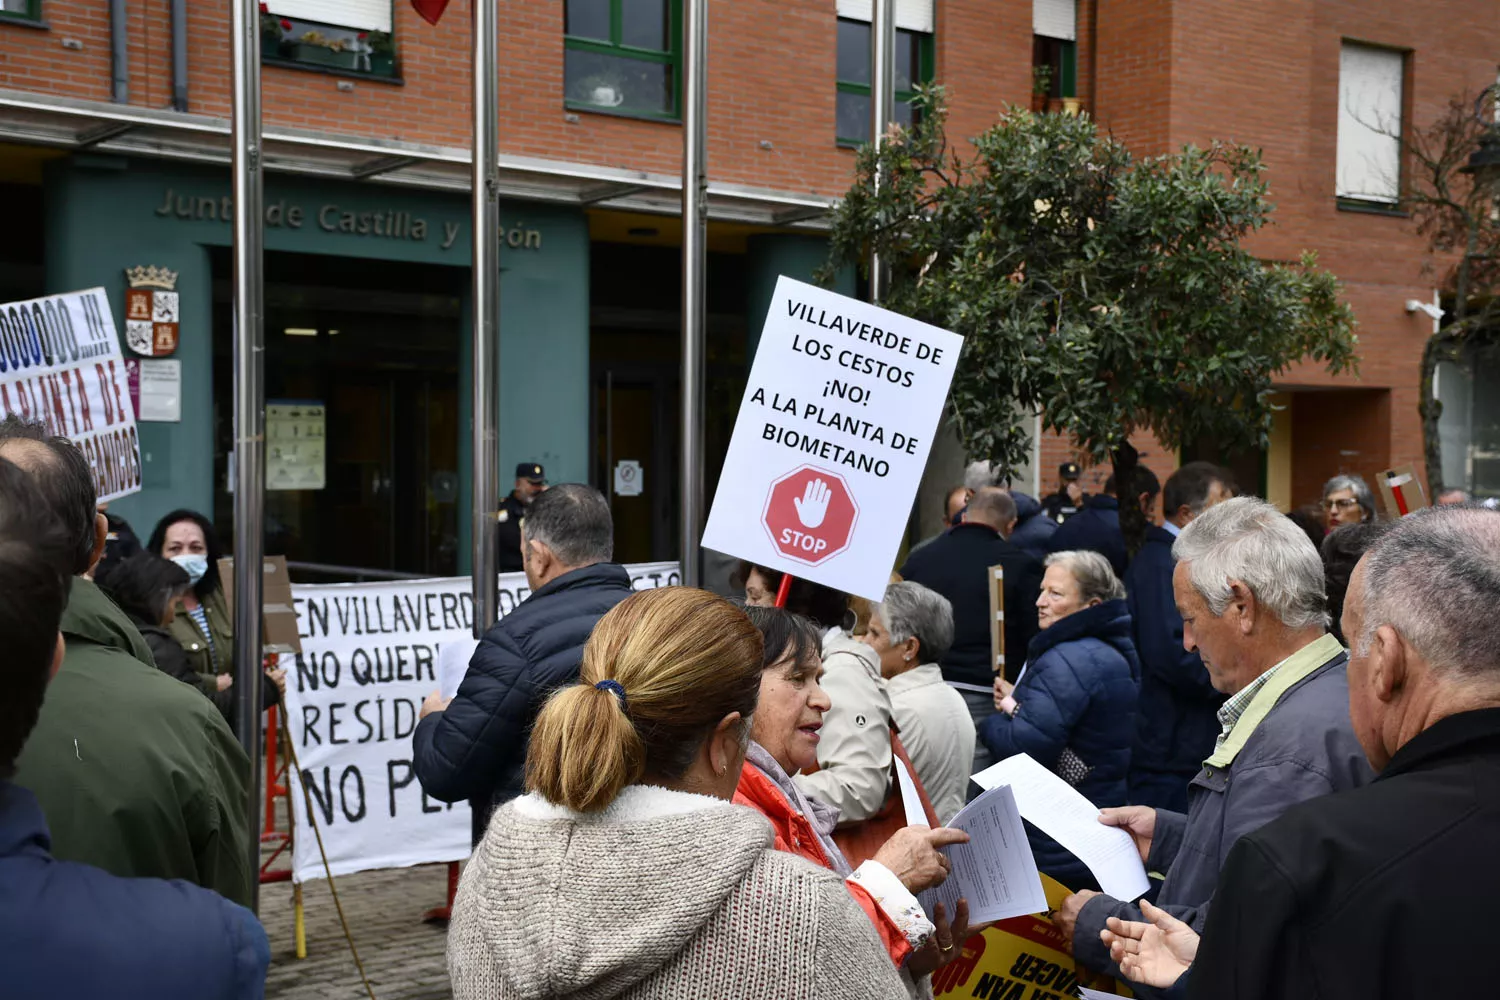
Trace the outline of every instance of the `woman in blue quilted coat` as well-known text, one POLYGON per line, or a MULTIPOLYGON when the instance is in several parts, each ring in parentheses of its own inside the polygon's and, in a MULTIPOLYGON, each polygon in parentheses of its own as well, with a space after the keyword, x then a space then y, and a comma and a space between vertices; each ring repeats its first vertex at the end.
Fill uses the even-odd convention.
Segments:
MULTIPOLYGON (((1127 782, 1141 672, 1123 587, 1105 557, 1091 551, 1063 551, 1049 555, 1037 610, 1040 630, 1029 645, 1026 665, 1015 685, 996 679, 996 713, 987 719, 978 735, 998 761, 1022 752, 1051 769, 1100 808, 1127 804, 1127 782)), ((1027 824, 1038 867, 1073 890, 1098 887, 1088 869, 1068 851, 1027 824)))

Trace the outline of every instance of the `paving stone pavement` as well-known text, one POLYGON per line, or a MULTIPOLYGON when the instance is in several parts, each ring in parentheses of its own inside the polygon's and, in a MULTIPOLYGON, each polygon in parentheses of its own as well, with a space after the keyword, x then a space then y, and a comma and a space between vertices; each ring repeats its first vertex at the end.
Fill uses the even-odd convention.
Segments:
MULTIPOLYGON (((447 865, 431 865, 412 868, 370 872, 338 877, 336 888, 377 1000, 448 1000, 451 996, 445 957, 446 925, 422 923, 422 914, 444 901, 447 865)), ((293 923, 292 883, 288 882, 261 885, 259 914, 269 936, 272 960, 266 987, 266 1000, 361 1000, 367 996, 345 940, 326 880, 320 879, 303 884, 308 958, 296 959, 293 923)))

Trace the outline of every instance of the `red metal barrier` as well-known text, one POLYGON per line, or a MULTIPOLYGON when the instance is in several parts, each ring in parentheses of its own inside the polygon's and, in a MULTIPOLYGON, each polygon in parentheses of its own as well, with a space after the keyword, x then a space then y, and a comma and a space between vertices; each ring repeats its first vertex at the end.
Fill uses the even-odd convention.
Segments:
POLYGON ((445 922, 450 919, 452 907, 455 899, 459 881, 460 865, 457 861, 448 863, 446 902, 444 906, 427 911, 421 919, 425 922, 445 922))

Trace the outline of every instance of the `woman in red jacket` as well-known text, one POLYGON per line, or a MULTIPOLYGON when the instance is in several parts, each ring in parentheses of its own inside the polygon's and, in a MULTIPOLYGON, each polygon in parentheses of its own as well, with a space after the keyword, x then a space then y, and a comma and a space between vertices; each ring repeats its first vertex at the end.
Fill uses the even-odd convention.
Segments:
POLYGON ((822 670, 818 633, 811 623, 778 608, 748 607, 745 611, 763 635, 765 649, 759 702, 754 717, 746 760, 734 801, 764 814, 774 827, 777 849, 793 853, 845 877, 849 890, 880 932, 894 963, 916 980, 960 955, 959 946, 969 934, 966 903, 961 900, 951 925, 939 907, 935 924, 926 917, 914 894, 945 881, 950 862, 937 848, 968 839, 960 830, 905 827, 855 871, 831 838, 839 817, 837 810, 805 796, 790 778, 800 770, 817 766, 818 731, 830 702, 818 683, 822 670))

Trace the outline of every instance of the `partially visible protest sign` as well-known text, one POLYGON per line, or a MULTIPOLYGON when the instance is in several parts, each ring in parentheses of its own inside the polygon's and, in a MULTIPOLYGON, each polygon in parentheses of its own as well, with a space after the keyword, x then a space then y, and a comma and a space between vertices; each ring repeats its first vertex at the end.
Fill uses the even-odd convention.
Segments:
MULTIPOLYGON (((1076 996, 1082 987, 1095 987, 1124 996, 1134 995, 1110 977, 1090 973, 1078 966, 1072 956, 1067 936, 1044 914, 1034 914, 1006 919, 966 939, 959 958, 933 973, 931 983, 934 999, 984 997, 1000 1000, 1063 1000, 1076 996)), ((1072 891, 1044 874, 1041 878, 1049 908, 1057 909, 1072 891)))
POLYGON ((1429 506, 1420 480, 1413 465, 1409 464, 1380 472, 1377 477, 1387 515, 1394 520, 1429 506))
POLYGON ((44 423, 51 434, 71 439, 87 456, 94 476, 98 500, 103 503, 140 490, 140 458, 135 416, 123 357, 104 289, 92 289, 0 305, 0 411, 44 423))
POLYGON ((951 332, 782 276, 775 289, 704 534, 703 546, 877 601, 882 598, 922 475, 963 341, 951 332))
MULTIPOLYGON (((287 671, 287 735, 295 741, 302 774, 292 774, 291 795, 298 829, 292 860, 294 881, 325 877, 316 840, 308 829, 302 778, 306 783, 332 874, 460 860, 470 856, 471 813, 466 803, 444 804, 424 794, 412 765, 412 736, 423 699, 439 686, 438 663, 444 644, 472 641, 473 606, 470 577, 366 584, 298 585, 292 587, 302 649, 287 671)), ((680 584, 677 562, 628 565, 635 590, 680 584)), ((524 574, 504 574, 499 579, 499 609, 502 617, 530 595, 524 574)))

